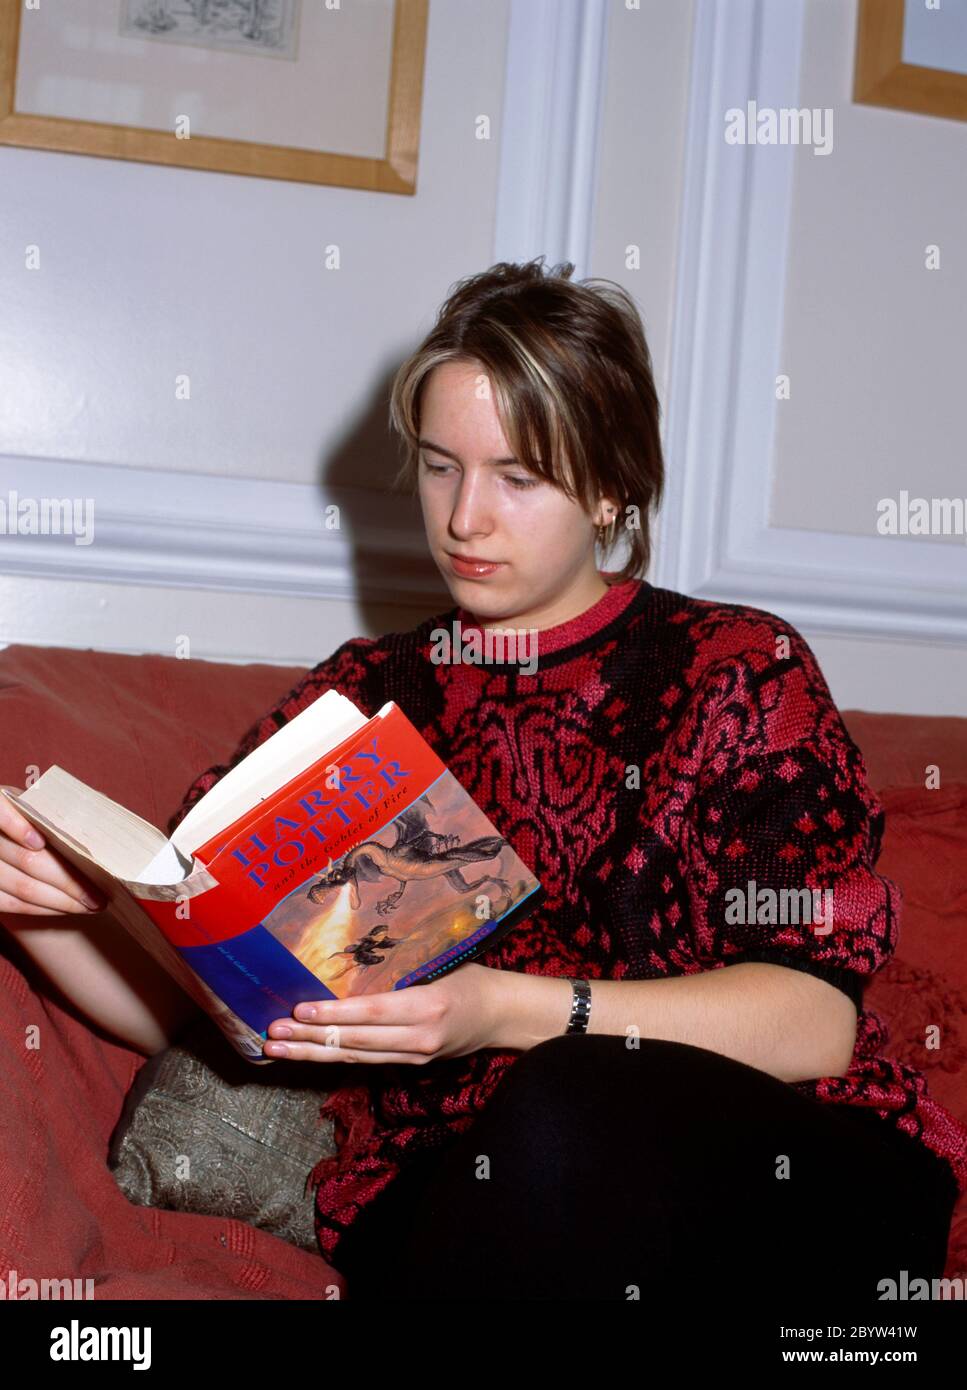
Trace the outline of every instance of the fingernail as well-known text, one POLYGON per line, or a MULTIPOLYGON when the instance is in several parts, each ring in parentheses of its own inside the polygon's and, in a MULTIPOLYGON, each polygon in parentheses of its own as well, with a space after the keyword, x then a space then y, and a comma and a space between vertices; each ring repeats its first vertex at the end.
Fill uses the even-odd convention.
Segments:
POLYGON ((106 905, 104 901, 95 898, 88 894, 84 894, 82 899, 85 905, 90 909, 94 911, 99 911, 106 905))
POLYGON ((35 849, 43 849, 45 846, 45 842, 42 836, 33 828, 32 828, 25 833, 25 841, 28 847, 35 849))
POLYGON ((265 1046, 265 1051, 273 1055, 283 1056, 288 1055, 288 1049, 284 1044, 280 1043, 269 1042, 265 1046))
POLYGON ((274 1036, 281 1038, 287 1038, 292 1036, 292 1030, 288 1026, 280 1025, 275 1031, 274 1036))

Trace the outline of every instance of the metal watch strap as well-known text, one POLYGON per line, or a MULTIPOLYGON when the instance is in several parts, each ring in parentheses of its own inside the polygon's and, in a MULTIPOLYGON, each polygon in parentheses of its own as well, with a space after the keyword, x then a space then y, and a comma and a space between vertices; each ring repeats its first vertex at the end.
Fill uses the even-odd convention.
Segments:
POLYGON ((588 980, 567 977, 572 988, 572 1005, 566 1033, 586 1033, 590 1016, 591 1000, 591 989, 588 980))

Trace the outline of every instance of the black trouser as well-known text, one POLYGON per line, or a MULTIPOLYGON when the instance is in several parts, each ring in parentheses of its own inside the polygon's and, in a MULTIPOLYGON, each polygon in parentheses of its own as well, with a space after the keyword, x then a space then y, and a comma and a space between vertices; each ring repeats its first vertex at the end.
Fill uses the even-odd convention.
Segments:
POLYGON ((761 1070, 696 1046, 646 1039, 634 1050, 618 1035, 562 1035, 528 1050, 513 1064, 472 1127, 431 1156, 414 1159, 358 1217, 341 1241, 334 1261, 347 1280, 347 1297, 421 1298, 600 1299, 722 1297, 790 1307, 803 1298, 836 1316, 835 1297, 873 1306, 882 1296, 878 1280, 942 1276, 957 1188, 949 1165, 871 1110, 812 1100, 761 1070))

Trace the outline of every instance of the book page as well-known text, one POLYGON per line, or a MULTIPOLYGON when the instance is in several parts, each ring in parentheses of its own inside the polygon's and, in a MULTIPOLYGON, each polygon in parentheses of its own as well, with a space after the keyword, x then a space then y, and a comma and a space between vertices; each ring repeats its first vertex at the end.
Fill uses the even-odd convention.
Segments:
MULTIPOLYGON (((329 690, 282 727, 227 773, 189 811, 171 837, 171 846, 189 861, 197 847, 234 822, 368 722, 368 718, 351 701, 336 690, 329 690)), ((151 872, 168 872, 163 866, 170 861, 162 850, 151 872)))
MULTIPOLYGON (((166 843, 165 836, 158 829, 54 764, 28 790, 4 789, 23 814, 35 813, 73 844, 90 860, 100 865, 115 877, 136 882, 145 867, 166 843)), ((177 864, 173 883, 191 874, 192 860, 177 864)))

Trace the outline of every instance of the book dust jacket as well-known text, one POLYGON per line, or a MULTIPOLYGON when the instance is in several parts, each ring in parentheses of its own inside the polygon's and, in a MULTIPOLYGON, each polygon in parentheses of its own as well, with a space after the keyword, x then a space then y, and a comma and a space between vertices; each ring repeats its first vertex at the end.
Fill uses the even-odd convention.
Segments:
POLYGON ((436 977, 478 954, 539 905, 545 895, 539 882, 393 701, 362 728, 195 853, 219 886, 181 903, 141 902, 186 962, 242 1021, 264 1037, 272 1020, 290 1014, 297 1003, 404 988, 436 977))

